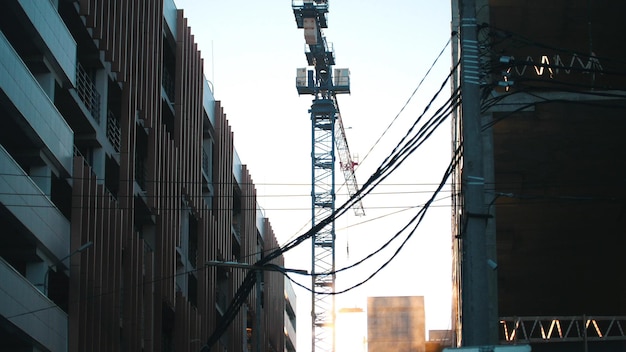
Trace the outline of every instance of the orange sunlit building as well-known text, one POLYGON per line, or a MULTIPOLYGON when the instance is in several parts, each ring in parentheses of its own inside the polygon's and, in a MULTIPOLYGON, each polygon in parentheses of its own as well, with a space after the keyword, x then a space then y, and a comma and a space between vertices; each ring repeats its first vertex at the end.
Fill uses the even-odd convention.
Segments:
POLYGON ((424 296, 399 296, 397 297, 368 297, 367 302, 367 333, 368 351, 373 352, 425 352, 425 321, 424 296))

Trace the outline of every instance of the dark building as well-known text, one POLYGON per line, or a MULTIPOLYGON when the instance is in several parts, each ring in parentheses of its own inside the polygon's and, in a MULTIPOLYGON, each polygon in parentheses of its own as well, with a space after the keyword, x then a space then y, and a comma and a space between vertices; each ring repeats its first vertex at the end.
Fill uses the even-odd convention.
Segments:
MULTIPOLYGON (((243 269, 207 267, 207 261, 255 262, 278 245, 270 224, 257 203, 255 185, 246 166, 241 163, 234 148, 234 138, 220 102, 216 101, 203 74, 203 63, 184 15, 171 0, 6 0, 0 12, 0 234, 0 350, 9 351, 199 351, 217 325, 247 272, 243 269)), ((251 295, 212 351, 246 351, 260 346, 263 351, 284 350, 284 280, 280 273, 264 272, 262 295, 251 295), (260 327, 261 342, 254 337, 260 327)), ((272 262, 283 266, 282 255, 272 262)))
MULTIPOLYGON (((623 271, 626 261, 623 251, 626 246, 624 201, 626 197, 626 151, 621 144, 626 131, 626 78, 624 66, 626 46, 622 45, 621 30, 626 3, 618 1, 593 1, 477 0, 476 4, 482 80, 481 102, 485 187, 485 205, 487 232, 487 252, 493 268, 484 267, 489 272, 490 292, 489 299, 492 340, 502 343, 530 343, 534 351, 626 351, 626 282, 623 271)), ((462 170, 460 165, 454 183, 455 191, 455 256, 456 299, 455 303, 457 343, 462 343, 463 333, 462 305, 472 302, 463 302, 462 281, 464 227, 462 170)), ((461 143, 461 117, 454 124, 455 143, 461 143)), ((454 26, 459 26, 457 1, 453 1, 454 26)), ((460 54, 454 50, 454 61, 460 54)))

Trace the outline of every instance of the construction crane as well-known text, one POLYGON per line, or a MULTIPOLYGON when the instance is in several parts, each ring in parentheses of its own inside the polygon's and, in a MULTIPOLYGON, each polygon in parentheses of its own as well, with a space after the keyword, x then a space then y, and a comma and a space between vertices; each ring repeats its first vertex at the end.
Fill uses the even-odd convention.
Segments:
MULTIPOLYGON (((337 103, 336 94, 350 93, 349 69, 333 69, 335 59, 332 47, 323 35, 322 29, 327 28, 328 0, 292 0, 292 7, 298 28, 303 29, 307 48, 305 52, 309 68, 297 68, 296 87, 299 95, 306 94, 315 96, 309 111, 312 125, 312 150, 311 154, 312 172, 312 228, 321 220, 334 215, 335 207, 335 145, 339 156, 339 164, 345 178, 348 191, 351 197, 357 192, 358 188, 354 171, 356 164, 351 157, 339 108, 337 103)), ((335 261, 335 222, 332 221, 312 236, 312 351, 335 351, 335 346, 335 261)), ((353 206, 356 216, 364 215, 364 209, 359 199, 353 206)))

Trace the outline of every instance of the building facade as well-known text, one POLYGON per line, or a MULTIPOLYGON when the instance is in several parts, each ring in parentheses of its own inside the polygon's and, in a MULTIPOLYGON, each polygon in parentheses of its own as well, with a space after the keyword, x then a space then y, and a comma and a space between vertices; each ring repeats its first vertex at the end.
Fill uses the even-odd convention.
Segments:
POLYGON ((425 352, 425 321, 424 300, 424 296, 399 296, 397 297, 368 297, 367 304, 367 350, 372 352, 376 351, 383 352, 391 351, 400 352, 425 352))
MULTIPOLYGON (((246 166, 237 158, 231 130, 220 102, 215 100, 203 73, 203 63, 182 10, 177 9, 172 0, 7 0, 0 12, 0 227, 0 342, 6 350, 73 351, 199 351, 212 334, 246 273, 245 269, 206 267, 207 261, 232 261, 253 263, 278 246, 270 223, 257 203, 255 185, 246 166)), ((247 351, 260 346, 263 351, 284 350, 284 280, 279 272, 263 272, 262 295, 251 295, 212 351, 247 351), (257 320, 262 322, 261 342, 254 339, 257 320)), ((271 263, 283 266, 281 256, 271 263)))
POLYGON ((297 298, 294 290, 290 280, 285 280, 284 289, 285 287, 285 314, 284 321, 285 343, 284 352, 296 352, 297 342, 296 334, 297 330, 297 321, 296 312, 297 298))
MULTIPOLYGON (((626 321, 626 286, 622 269, 626 264, 624 227, 626 220, 622 202, 626 193, 622 180, 626 179, 625 151, 620 142, 626 130, 626 83, 623 60, 626 49, 620 42, 620 29, 625 3, 613 1, 518 1, 476 0, 478 46, 480 51, 482 144, 484 168, 484 220, 487 228, 485 244, 488 262, 484 267, 488 280, 489 338, 492 343, 529 343, 534 351, 626 351, 624 328, 626 321)), ((457 170, 454 182, 454 233, 455 285, 454 318, 457 344, 463 344, 464 324, 463 307, 474 303, 463 301, 463 270, 467 216, 465 211, 463 164, 457 170)), ((462 143, 462 115, 455 119, 453 134, 457 147, 462 143)), ((453 0, 453 27, 459 29, 458 2, 453 0)), ((453 62, 457 62, 462 54, 459 41, 453 50, 453 62)))

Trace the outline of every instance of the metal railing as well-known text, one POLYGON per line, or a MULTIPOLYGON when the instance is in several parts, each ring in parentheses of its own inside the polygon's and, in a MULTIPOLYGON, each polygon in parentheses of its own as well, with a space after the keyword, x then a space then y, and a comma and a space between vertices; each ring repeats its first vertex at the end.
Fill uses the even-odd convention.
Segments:
POLYGON ((168 70, 164 65, 162 73, 162 85, 165 92, 170 103, 173 104, 175 101, 175 83, 173 75, 168 70))
POLYGON ((77 63, 76 84, 77 93, 87 109, 91 114, 93 119, 98 123, 100 123, 100 95, 93 81, 80 63, 77 63))
POLYGON ((207 152, 203 147, 202 152, 202 171, 207 181, 210 182, 212 181, 211 178, 210 160, 207 152))
POLYGON ((121 146, 121 128, 119 119, 109 110, 107 114, 107 119, 106 134, 107 138, 113 147, 116 152, 119 153, 121 146))
POLYGON ((546 317, 533 316, 535 317, 506 317, 500 318, 500 338, 502 343, 507 344, 530 343, 567 342, 589 342, 621 340, 626 342, 626 316, 560 316, 546 317))

